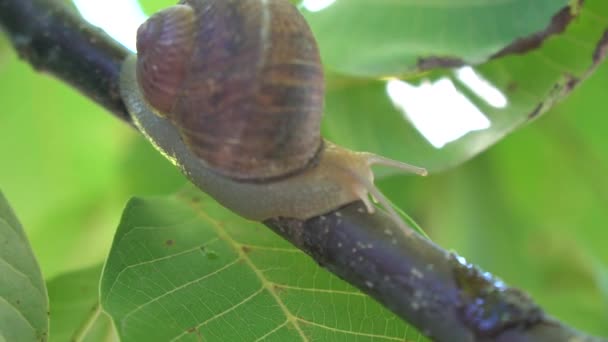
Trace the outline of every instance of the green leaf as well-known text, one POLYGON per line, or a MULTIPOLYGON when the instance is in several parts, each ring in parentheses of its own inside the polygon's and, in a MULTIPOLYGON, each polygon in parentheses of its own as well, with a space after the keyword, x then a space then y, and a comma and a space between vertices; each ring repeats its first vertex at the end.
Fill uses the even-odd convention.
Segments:
POLYGON ((117 221, 116 211, 121 209, 128 197, 121 195, 119 186, 121 159, 128 147, 129 139, 137 134, 130 128, 107 114, 103 109, 58 80, 36 72, 28 65, 18 59, 12 50, 6 68, 0 68, 0 90, 3 111, 0 120, 0 154, 4 161, 0 170, 0 181, 13 206, 20 214, 45 275, 51 277, 67 268, 74 269, 100 262, 107 254, 107 246, 112 239, 111 230, 107 229, 117 221), (107 245, 99 244, 100 240, 107 241, 107 245))
POLYGON ((595 267, 594 268, 597 285, 599 289, 602 294, 602 298, 606 309, 606 315, 608 318, 608 267, 600 262, 596 261, 595 267))
POLYGON ((46 290, 39 267, 22 227, 13 212, 3 194, 0 191, 0 337, 0 341, 46 341, 48 336, 48 299, 46 290))
POLYGON ((540 48, 523 55, 513 55, 493 60, 468 71, 482 78, 503 96, 504 102, 494 100, 474 89, 459 73, 466 69, 438 70, 407 79, 391 81, 348 78, 332 74, 328 75, 328 88, 323 128, 325 136, 339 144, 358 150, 366 150, 425 167, 431 171, 436 172, 461 164, 504 138, 507 134, 528 123, 549 109, 566 96, 604 61, 608 44, 608 3, 601 1, 587 1, 576 20, 569 25, 564 33, 547 39, 540 48), (443 104, 458 99, 476 109, 487 119, 487 125, 478 126, 467 124, 463 126, 461 134, 451 138, 443 133, 468 121, 463 114, 469 113, 473 110, 443 104), (394 86, 397 102, 406 103, 411 107, 395 105, 389 96, 389 82, 394 86), (428 123, 432 123, 432 129, 426 131, 412 122, 422 122, 413 118, 416 114, 428 123), (453 88, 453 92, 447 95, 437 89, 439 83, 453 88), (420 89, 432 89, 425 93, 420 89))
POLYGON ((461 1, 448 0, 396 1, 366 0, 337 1, 323 10, 316 12, 307 11, 305 5, 303 11, 318 39, 324 63, 332 70, 347 74, 363 76, 394 75, 426 68, 430 66, 470 63, 477 64, 484 61, 508 47, 525 49, 523 42, 516 40, 525 38, 542 40, 543 33, 551 24, 552 18, 562 12, 557 20, 559 25, 566 25, 567 21, 561 17, 568 17, 571 10, 568 6, 571 0, 517 0, 507 1, 485 0, 461 1))
POLYGON ((310 340, 363 340, 367 341, 418 340, 420 335, 373 300, 318 266, 311 259, 263 226, 237 217, 197 191, 192 190, 170 198, 136 198, 130 201, 124 212, 102 277, 101 292, 103 308, 112 316, 123 341, 165 340, 252 341, 265 339, 279 341, 310 340))
POLYGON ((414 177, 406 184, 396 177, 387 178, 385 188, 396 202, 409 211, 432 237, 433 241, 445 248, 456 250, 470 261, 499 276, 509 284, 525 290, 547 313, 582 331, 599 336, 608 336, 608 309, 601 286, 601 276, 594 267, 593 260, 608 266, 608 251, 606 244, 608 233, 606 229, 608 200, 608 155, 606 151, 606 122, 605 107, 608 84, 608 63, 603 63, 592 77, 548 115, 516 133, 490 150, 458 168, 420 181, 414 177), (408 189, 399 193, 398 189, 408 189))
POLYGON ((107 255, 114 233, 113 229, 126 202, 135 193, 145 195, 170 194, 183 187, 184 178, 179 171, 142 138, 137 131, 110 115, 102 108, 59 80, 37 72, 29 65, 18 59, 15 52, 9 49, 9 57, 5 68, 0 67, 0 96, 3 110, 0 116, 0 154, 4 161, 0 169, 0 183, 20 217, 46 277, 51 278, 68 270, 78 269, 102 262, 107 255))
POLYGON ((0 35, 0 69, 1 71, 6 64, 7 64, 8 56, 10 51, 9 47, 10 47, 7 41, 4 37, 0 35))
POLYGON ((50 341, 65 342, 63 341, 95 342, 102 341, 106 342, 119 341, 109 316, 101 310, 99 303, 99 282, 103 266, 99 265, 57 276, 47 283, 50 302, 50 324, 51 330, 50 341))

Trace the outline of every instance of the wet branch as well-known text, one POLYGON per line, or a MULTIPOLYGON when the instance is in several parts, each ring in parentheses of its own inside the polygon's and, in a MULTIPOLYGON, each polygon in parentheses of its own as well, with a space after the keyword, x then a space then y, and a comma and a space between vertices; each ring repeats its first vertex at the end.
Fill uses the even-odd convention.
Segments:
MULTIPOLYGON (((522 291, 508 287, 497 279, 414 233, 404 236, 390 218, 383 213, 367 214, 362 203, 355 202, 326 215, 302 221, 275 218, 264 223, 274 231, 308 254, 321 265, 371 296, 431 338, 442 341, 602 341, 577 331, 548 316, 522 291)), ((130 53, 100 30, 88 24, 63 1, 55 0, 0 0, 0 28, 4 30, 21 58, 40 71, 48 73, 75 87, 119 118, 131 124, 130 117, 118 93, 118 77, 121 61, 130 53)))

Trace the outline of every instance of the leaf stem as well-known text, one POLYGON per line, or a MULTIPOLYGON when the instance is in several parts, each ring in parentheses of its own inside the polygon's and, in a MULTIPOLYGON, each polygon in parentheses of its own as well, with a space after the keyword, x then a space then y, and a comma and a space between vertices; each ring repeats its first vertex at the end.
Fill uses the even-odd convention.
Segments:
POLYGON ((79 328, 75 333, 71 341, 74 342, 81 342, 85 339, 92 327, 99 317, 102 311, 100 303, 97 303, 94 309, 89 317, 83 322, 79 328))

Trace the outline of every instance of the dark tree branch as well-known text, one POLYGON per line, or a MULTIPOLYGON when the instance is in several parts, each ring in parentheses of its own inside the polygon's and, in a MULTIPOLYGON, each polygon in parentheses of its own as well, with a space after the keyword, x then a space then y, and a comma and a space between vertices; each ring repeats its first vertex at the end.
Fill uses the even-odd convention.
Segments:
POLYGON ((84 21, 72 8, 65 5, 59 0, 0 0, 0 28, 5 31, 20 57, 32 65, 36 70, 49 73, 68 83, 124 121, 130 122, 130 117, 119 94, 118 81, 120 66, 129 51, 112 39, 103 31, 84 21))
POLYGON ((313 257, 321 265, 371 296, 428 336, 439 341, 600 341, 602 339, 586 336, 549 317, 523 291, 508 287, 497 278, 467 263, 455 254, 446 251, 414 232, 405 237, 388 215, 380 213, 368 215, 362 202, 357 202, 346 206, 329 214, 302 222, 296 220, 276 219, 265 222, 273 230, 313 257))
MULTIPOLYGON (((525 294, 519 290, 508 287, 498 280, 414 233, 404 236, 387 215, 380 213, 373 215, 366 214, 362 203, 356 202, 326 215, 302 222, 297 220, 275 219, 264 222, 273 230, 307 253, 323 266, 371 296, 428 336, 441 341, 602 341, 576 331, 549 317, 525 294)), ((70 84, 123 120, 131 122, 118 91, 118 76, 121 62, 129 52, 99 30, 89 25, 69 8, 58 1, 44 0, 0 0, 0 28, 4 29, 20 56, 38 70, 47 72, 70 84)))

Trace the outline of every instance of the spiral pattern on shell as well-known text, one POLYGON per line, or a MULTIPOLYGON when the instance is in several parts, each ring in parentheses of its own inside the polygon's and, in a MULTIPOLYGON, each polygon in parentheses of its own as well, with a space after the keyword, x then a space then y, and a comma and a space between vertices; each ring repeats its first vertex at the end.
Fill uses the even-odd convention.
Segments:
POLYGON ((307 167, 314 159, 321 147, 320 124, 323 107, 324 85, 323 73, 316 42, 305 20, 294 6, 285 0, 182 0, 179 4, 154 15, 138 29, 138 48, 137 79, 143 94, 156 113, 170 120, 178 129, 188 148, 213 170, 225 176, 243 181, 263 181, 287 176, 307 167))

